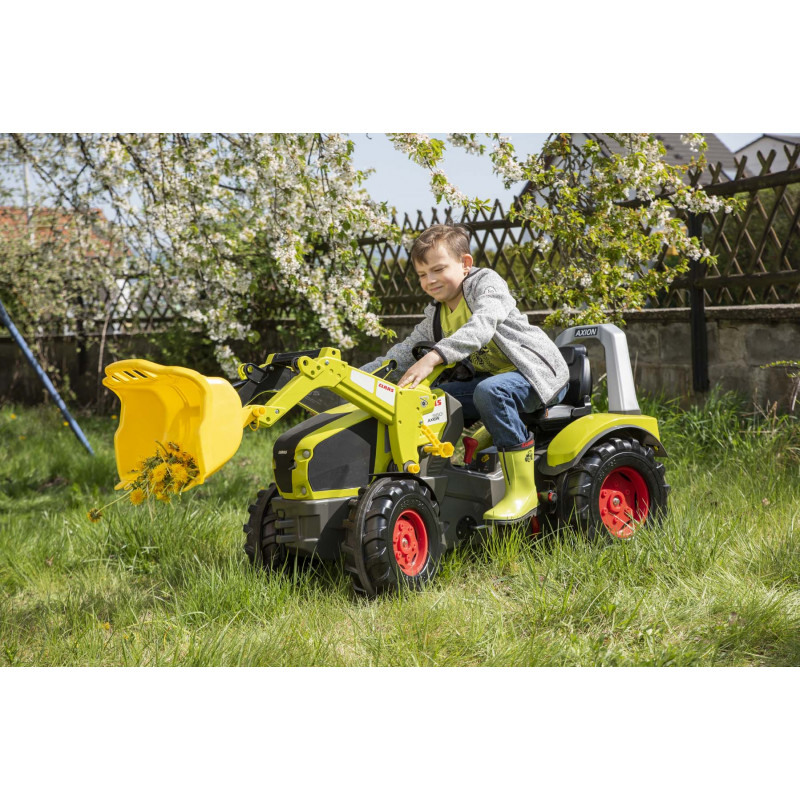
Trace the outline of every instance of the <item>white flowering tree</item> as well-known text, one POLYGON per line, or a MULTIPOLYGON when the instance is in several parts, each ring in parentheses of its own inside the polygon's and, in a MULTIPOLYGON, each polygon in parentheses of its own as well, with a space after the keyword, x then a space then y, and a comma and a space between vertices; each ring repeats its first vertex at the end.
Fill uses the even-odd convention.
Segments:
MULTIPOLYGON (((371 199, 362 186, 367 174, 354 168, 352 141, 342 134, 1 134, 0 163, 28 166, 31 176, 23 203, 19 169, 0 171, 0 205, 8 209, 28 208, 25 224, 0 234, 0 294, 13 306, 26 308, 30 325, 42 327, 51 318, 102 320, 113 302, 122 270, 146 275, 151 286, 164 290, 185 320, 201 327, 215 344, 217 359, 228 368, 236 360, 229 343, 258 337, 253 325, 259 310, 281 298, 289 311, 314 320, 326 342, 351 347, 357 334, 392 336, 381 324, 359 238, 365 235, 399 241, 402 233, 390 222, 388 207, 371 199), (32 220, 46 211, 60 221, 47 236, 32 220)), ((550 136, 541 154, 520 159, 507 139, 495 134, 487 150, 495 169, 508 185, 524 179, 535 189, 514 212, 537 233, 532 245, 545 253, 557 243, 560 259, 541 258, 533 292, 537 301, 558 310, 581 308, 582 318, 596 320, 639 305, 683 269, 689 256, 709 257, 672 215, 672 207, 701 212, 720 202, 682 184, 680 170, 664 164, 661 144, 643 134, 615 137, 625 147, 622 156, 607 156, 591 141, 578 153, 566 135, 550 136), (666 243, 678 252, 677 264, 661 272, 648 271, 648 266, 666 243), (632 196, 647 202, 624 205, 632 196)), ((447 143, 418 134, 392 134, 389 139, 414 162, 429 170, 435 200, 474 210, 483 206, 454 187, 440 167, 447 143)), ((448 143, 479 154, 487 151, 474 134, 452 134, 448 143)))
MULTIPOLYGON (((29 206, 63 210, 73 221, 100 220, 97 209, 104 210, 102 237, 115 244, 95 256, 96 271, 86 275, 79 250, 67 248, 63 237, 48 262, 47 272, 56 284, 70 275, 85 277, 86 284, 102 284, 107 297, 112 296, 123 252, 128 271, 148 275, 151 286, 169 293, 170 304, 192 322, 200 324, 216 344, 219 361, 228 366, 233 358, 228 342, 254 337, 246 312, 260 301, 273 302, 273 296, 257 296, 257 287, 307 305, 331 341, 347 348, 355 331, 377 336, 386 332, 372 307, 364 260, 355 240, 365 234, 398 239, 399 231, 390 224, 387 207, 372 201, 360 185, 367 176, 352 165, 352 142, 342 135, 304 134, 231 135, 135 134, 35 134, 0 136, 0 162, 28 165, 33 176, 29 206)), ((0 290, 22 299, 41 284, 42 262, 36 256, 37 242, 24 236, 15 241, 16 257, 7 261, 6 273, 0 273, 0 290)), ((6 169, 0 195, 6 204, 20 193, 19 176, 6 169)))

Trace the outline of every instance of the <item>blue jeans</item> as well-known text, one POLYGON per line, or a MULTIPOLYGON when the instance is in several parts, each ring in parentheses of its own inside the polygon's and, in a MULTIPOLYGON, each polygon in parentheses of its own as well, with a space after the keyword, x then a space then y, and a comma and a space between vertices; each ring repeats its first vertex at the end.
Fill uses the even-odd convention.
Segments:
MULTIPOLYGON (((543 403, 536 391, 517 370, 495 375, 477 372, 472 380, 450 382, 437 386, 461 402, 466 427, 480 419, 492 436, 494 445, 499 449, 514 449, 529 441, 531 437, 526 426, 520 418, 520 413, 530 413, 542 407, 543 403)), ((566 393, 566 386, 559 396, 559 403, 566 393)))

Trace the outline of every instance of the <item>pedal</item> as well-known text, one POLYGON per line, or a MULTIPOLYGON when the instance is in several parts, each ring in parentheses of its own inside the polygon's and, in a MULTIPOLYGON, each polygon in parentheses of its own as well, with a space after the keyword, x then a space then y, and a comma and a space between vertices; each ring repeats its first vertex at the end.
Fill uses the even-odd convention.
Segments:
POLYGON ((551 505, 555 505, 558 499, 557 493, 553 490, 544 491, 538 492, 538 496, 540 503, 551 505))

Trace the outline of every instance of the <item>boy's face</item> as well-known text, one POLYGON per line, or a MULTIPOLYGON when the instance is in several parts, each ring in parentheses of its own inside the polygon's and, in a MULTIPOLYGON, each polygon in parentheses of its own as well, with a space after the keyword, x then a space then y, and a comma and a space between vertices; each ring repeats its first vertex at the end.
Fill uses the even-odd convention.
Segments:
POLYGON ((423 291, 437 301, 446 303, 451 311, 456 308, 461 298, 461 285, 473 262, 471 254, 464 254, 460 259, 452 255, 446 247, 440 244, 435 248, 430 249, 426 262, 418 262, 414 264, 423 291))

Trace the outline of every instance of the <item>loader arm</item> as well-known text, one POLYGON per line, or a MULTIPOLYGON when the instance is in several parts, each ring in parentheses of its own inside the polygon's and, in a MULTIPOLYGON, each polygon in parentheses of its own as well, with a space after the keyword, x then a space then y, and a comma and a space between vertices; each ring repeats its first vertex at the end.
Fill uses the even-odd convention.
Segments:
POLYGON ((194 457, 200 474, 186 488, 197 486, 225 464, 238 451, 244 427, 270 427, 299 404, 315 389, 328 389, 388 426, 392 457, 399 468, 411 472, 419 472, 418 449, 421 444, 427 452, 448 457, 453 445, 438 441, 440 412, 433 414, 437 400, 429 385, 446 366, 441 364, 415 389, 403 389, 373 374, 355 369, 342 360, 336 348, 323 348, 317 351, 271 355, 263 366, 243 365, 237 390, 227 379, 204 376, 188 368, 160 365, 140 358, 115 362, 107 367, 103 384, 121 398, 119 425, 114 438, 115 454, 120 481, 117 488, 128 486, 139 474, 141 462, 155 453, 158 447, 172 441, 194 457), (266 399, 260 406, 247 401, 262 397, 266 399))
MULTIPOLYGON (((243 410, 243 425, 271 427, 297 405, 312 391, 324 388, 332 391, 387 426, 393 459, 400 468, 411 473, 419 471, 418 449, 421 444, 430 451, 443 455, 453 450, 442 444, 424 423, 424 418, 435 409, 436 398, 429 385, 448 365, 438 365, 428 378, 415 389, 401 389, 395 384, 353 367, 340 359, 338 349, 323 348, 317 357, 302 355, 293 360, 293 367, 299 373, 272 396, 265 405, 246 405, 243 410)), ((270 365, 269 359, 264 366, 270 365)))

